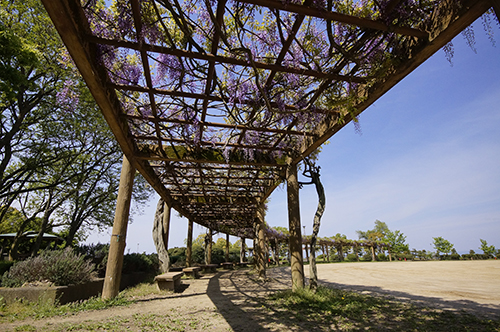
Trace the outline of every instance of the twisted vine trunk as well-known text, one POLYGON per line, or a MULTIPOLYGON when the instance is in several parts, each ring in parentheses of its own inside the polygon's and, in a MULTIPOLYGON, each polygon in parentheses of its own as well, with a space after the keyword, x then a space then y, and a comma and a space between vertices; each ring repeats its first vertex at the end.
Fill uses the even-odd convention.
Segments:
POLYGON ((153 232, 153 239, 157 252, 160 265, 160 269, 162 273, 168 272, 170 263, 169 259, 168 250, 166 247, 164 239, 164 232, 163 223, 164 213, 169 213, 166 211, 164 202, 160 197, 157 207, 154 219, 153 232))
POLYGON ((321 219, 324 212, 326 203, 326 199, 323 186, 319 178, 319 173, 313 173, 312 181, 315 185, 318 196, 318 206, 314 218, 313 229, 310 246, 310 290, 316 291, 318 286, 317 281, 318 280, 316 262, 316 249, 317 237, 319 232, 320 224, 321 219))

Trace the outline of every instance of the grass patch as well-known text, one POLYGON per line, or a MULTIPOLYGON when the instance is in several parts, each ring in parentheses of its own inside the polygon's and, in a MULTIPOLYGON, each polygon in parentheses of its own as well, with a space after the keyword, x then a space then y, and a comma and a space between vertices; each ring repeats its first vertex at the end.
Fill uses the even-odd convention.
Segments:
POLYGON ((102 310, 119 306, 126 306, 136 302, 136 298, 158 294, 165 294, 158 290, 155 284, 147 282, 128 288, 120 293, 118 297, 108 300, 104 300, 99 297, 93 297, 87 300, 69 303, 64 305, 55 304, 49 299, 39 298, 37 302, 18 301, 9 305, 4 304, 0 305, 0 323, 5 322, 12 322, 17 320, 21 320, 29 318, 38 319, 49 317, 69 315, 84 311, 97 310, 102 310))
POLYGON ((132 300, 141 297, 152 295, 159 295, 164 294, 167 292, 159 290, 155 283, 145 282, 146 283, 141 283, 137 285, 126 289, 119 294, 121 295, 127 299, 132 300))
POLYGON ((82 311, 101 310, 112 307, 129 305, 134 302, 121 295, 111 300, 106 300, 96 297, 91 298, 87 300, 61 305, 55 304, 49 299, 40 298, 37 302, 18 301, 9 305, 2 306, 0 310, 0 322, 10 322, 18 320, 22 320, 27 318, 40 319, 50 317, 75 314, 82 311))
POLYGON ((376 297, 324 287, 319 287, 316 294, 305 288, 294 292, 290 290, 282 291, 272 295, 266 300, 265 305, 279 316, 289 318, 291 325, 303 327, 314 326, 314 330, 325 331, 333 330, 346 331, 357 331, 361 330, 370 331, 380 330, 415 331, 500 331, 500 319, 495 320, 478 317, 467 313, 456 313, 421 307, 381 297, 376 297))

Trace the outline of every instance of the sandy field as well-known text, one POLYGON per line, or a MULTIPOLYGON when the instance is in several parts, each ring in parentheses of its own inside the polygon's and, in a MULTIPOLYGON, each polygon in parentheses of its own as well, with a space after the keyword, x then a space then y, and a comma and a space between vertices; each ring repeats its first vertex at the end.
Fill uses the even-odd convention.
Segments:
MULTIPOLYGON (((500 260, 477 260, 473 261, 443 261, 371 262, 332 264, 318 264, 318 277, 323 283, 336 287, 354 290, 361 292, 390 295, 396 298, 441 308, 452 309, 462 309, 470 311, 495 314, 500 316, 500 260)), ((308 266, 306 266, 306 276, 308 276, 308 266)))
MULTIPOLYGON (((147 324, 147 321, 162 321, 186 327, 185 330, 208 331, 307 331, 298 327, 293 328, 285 321, 276 317, 262 305, 260 299, 277 290, 291 288, 290 267, 268 269, 266 282, 259 281, 246 270, 225 271, 205 276, 198 280, 189 279, 183 280, 182 292, 168 293, 140 298, 137 303, 124 307, 116 307, 105 310, 85 312, 74 315, 0 324, 0 331, 12 331, 28 324, 42 331, 67 331, 66 327, 77 324, 100 324, 114 320, 140 320, 141 324, 147 324)), ((500 317, 500 261, 484 261, 408 262, 345 263, 318 264, 318 272, 321 283, 335 287, 380 296, 389 296, 404 301, 451 310, 464 310, 474 314, 496 318, 500 317)), ((128 331, 143 331, 142 327, 128 331)), ((309 267, 305 266, 307 277, 309 267)))

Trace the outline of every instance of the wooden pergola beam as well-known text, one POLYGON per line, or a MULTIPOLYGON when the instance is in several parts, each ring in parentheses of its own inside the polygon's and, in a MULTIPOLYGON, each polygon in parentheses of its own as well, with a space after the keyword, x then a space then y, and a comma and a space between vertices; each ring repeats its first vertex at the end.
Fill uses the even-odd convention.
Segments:
POLYGON ((247 68, 251 68, 255 65, 255 68, 279 72, 295 74, 313 77, 320 79, 330 79, 338 81, 350 82, 363 84, 367 82, 367 78, 348 76, 338 74, 303 68, 298 68, 279 65, 256 61, 253 62, 253 66, 246 60, 205 53, 201 53, 174 48, 155 45, 151 45, 146 43, 141 44, 134 42, 122 40, 118 40, 103 38, 88 34, 85 39, 91 43, 107 45, 111 46, 131 49, 139 52, 142 51, 160 53, 171 55, 179 57, 218 63, 225 64, 235 65, 247 68))
POLYGON ((372 20, 325 10, 317 9, 306 4, 301 5, 292 3, 287 3, 275 0, 235 0, 244 3, 252 4, 273 9, 277 9, 281 10, 323 19, 333 21, 335 21, 364 28, 372 29, 387 32, 393 32, 398 34, 422 38, 428 38, 428 34, 424 31, 408 27, 404 27, 395 25, 387 25, 379 21, 372 20))

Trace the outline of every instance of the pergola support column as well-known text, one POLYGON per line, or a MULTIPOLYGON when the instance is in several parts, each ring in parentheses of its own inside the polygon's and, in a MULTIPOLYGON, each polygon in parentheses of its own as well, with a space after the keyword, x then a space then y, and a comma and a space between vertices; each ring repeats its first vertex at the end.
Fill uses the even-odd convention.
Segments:
POLYGON ((119 292, 123 262, 123 255, 126 244, 126 235, 128 223, 135 171, 134 167, 130 163, 125 155, 123 158, 118 195, 112 232, 105 277, 104 282, 102 296, 103 299, 111 299, 117 296, 119 292))
POLYGON ((240 256, 240 263, 244 263, 246 259, 246 253, 245 238, 243 237, 241 237, 241 241, 240 256))
POLYGON ((169 231, 170 226, 171 208, 166 201, 164 203, 163 226, 163 233, 162 231, 163 242, 166 250, 168 251, 169 231))
POLYGON ((256 246, 256 250, 257 257, 256 266, 259 279, 266 279, 266 255, 265 224, 265 214, 262 204, 257 210, 257 214, 255 222, 255 230, 257 241, 256 246))
POLYGON ((225 256, 225 261, 228 262, 229 262, 229 234, 226 234, 226 239, 225 256))
POLYGON ((193 227, 193 222, 192 220, 188 220, 188 230, 186 248, 186 266, 189 267, 192 265, 192 247, 193 227))
POLYGON ((289 250, 291 258, 292 290, 296 290, 304 287, 304 272, 302 252, 302 241, 300 217, 299 194, 299 186, 297 172, 297 164, 291 164, 287 169, 287 188, 288 204, 289 226, 289 250))

